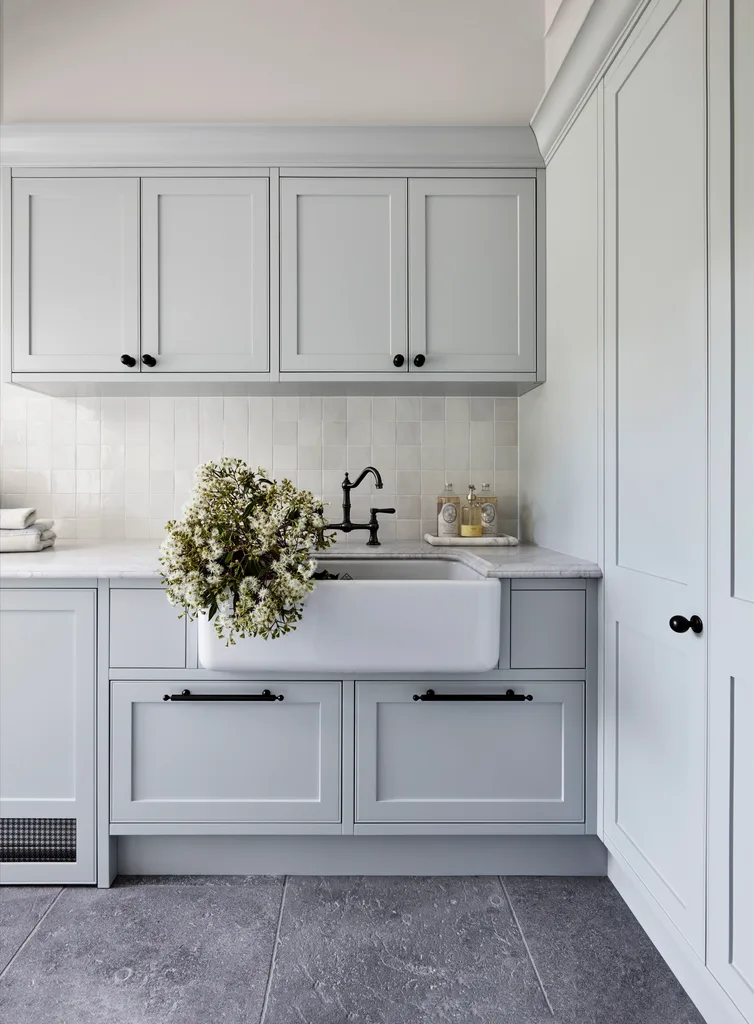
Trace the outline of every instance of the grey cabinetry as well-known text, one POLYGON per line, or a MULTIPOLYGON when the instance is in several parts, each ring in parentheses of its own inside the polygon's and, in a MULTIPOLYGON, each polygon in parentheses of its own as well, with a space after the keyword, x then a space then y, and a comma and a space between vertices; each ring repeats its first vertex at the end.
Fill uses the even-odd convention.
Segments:
POLYGON ((356 822, 423 822, 427 823, 476 822, 581 822, 584 818, 584 685, 583 681, 531 682, 441 680, 435 683, 370 681, 357 683, 356 716, 356 822), (514 701, 473 700, 417 701, 413 695, 424 693, 429 685, 439 695, 473 696, 503 694, 509 689, 532 696, 532 700, 514 701))
POLYGON ((281 371, 322 372, 331 375, 352 372, 402 372, 392 361, 398 356, 405 373, 406 341, 406 182, 404 178, 286 178, 281 181, 280 287, 281 291, 281 371))
POLYGON ((12 185, 12 294, 13 316, 12 365, 14 372, 78 373, 97 372, 129 372, 120 360, 123 354, 135 360, 132 372, 138 372, 139 336, 139 178, 46 177, 42 178, 14 178, 12 185))
POLYGON ((119 682, 112 683, 111 816, 114 822, 340 822, 341 683, 337 682, 119 682), (193 694, 215 699, 184 702, 165 701, 165 695, 179 694, 188 687, 193 694), (285 699, 267 702, 243 701, 243 696, 260 694, 266 688, 285 699), (217 699, 230 695, 239 699, 217 699))
POLYGON ((461 179, 412 179, 409 184, 409 305, 410 371, 418 374, 536 372, 536 321, 535 182, 534 178, 461 179))
POLYGON ((93 883, 95 879, 94 797, 95 701, 95 593, 91 590, 55 590, 17 589, 0 591, 0 847, 0 880, 6 883, 93 883))
POLYGON ((269 248, 269 182, 267 177, 215 177, 143 178, 142 183, 142 353, 155 358, 155 366, 143 365, 142 372, 266 372, 269 368, 269 297, 268 274, 269 248))
POLYGON ((121 589, 112 588, 110 594, 109 664, 112 668, 167 669, 182 669, 186 667, 186 618, 179 618, 179 610, 169 604, 162 589, 133 588, 121 589))

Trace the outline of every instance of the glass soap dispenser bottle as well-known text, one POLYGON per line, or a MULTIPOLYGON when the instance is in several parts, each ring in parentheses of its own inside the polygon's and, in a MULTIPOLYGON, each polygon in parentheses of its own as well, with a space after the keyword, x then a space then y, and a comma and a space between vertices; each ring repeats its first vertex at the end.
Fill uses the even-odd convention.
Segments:
POLYGON ((489 483, 483 483, 480 497, 482 521, 482 532, 483 536, 498 536, 498 530, 497 517, 498 513, 498 501, 497 497, 493 496, 491 490, 489 483))
POLYGON ((470 484, 466 501, 463 505, 461 511, 461 537, 478 538, 482 537, 482 519, 481 504, 476 494, 474 485, 470 484))
POLYGON ((452 484, 446 483, 443 492, 437 499, 437 537, 458 537, 460 522, 460 497, 454 494, 452 484))

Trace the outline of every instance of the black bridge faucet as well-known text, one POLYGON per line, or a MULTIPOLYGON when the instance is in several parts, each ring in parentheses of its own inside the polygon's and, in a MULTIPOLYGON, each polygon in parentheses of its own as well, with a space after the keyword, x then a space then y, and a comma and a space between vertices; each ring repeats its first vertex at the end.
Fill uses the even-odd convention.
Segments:
POLYGON ((342 506, 342 522, 335 524, 329 524, 325 529, 343 532, 347 534, 356 530, 369 530, 368 546, 379 546, 378 534, 379 524, 377 517, 379 513, 391 514, 396 512, 395 508, 370 508, 370 519, 368 524, 352 523, 351 518, 351 501, 350 492, 359 486, 365 478, 370 473, 374 476, 377 488, 382 489, 383 483, 380 473, 375 467, 368 466, 361 473, 355 481, 351 482, 347 471, 342 484, 343 499, 342 506))

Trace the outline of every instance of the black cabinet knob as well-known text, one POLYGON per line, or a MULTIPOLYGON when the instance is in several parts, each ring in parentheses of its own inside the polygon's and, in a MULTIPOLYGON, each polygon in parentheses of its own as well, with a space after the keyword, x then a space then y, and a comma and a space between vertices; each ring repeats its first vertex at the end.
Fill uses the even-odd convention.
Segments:
POLYGON ((405 361, 405 357, 401 354, 396 354, 393 359, 393 365, 398 368, 402 366, 405 361))
POLYGON ((128 354, 123 354, 120 358, 121 363, 126 366, 131 368, 136 365, 136 359, 132 356, 128 354))
POLYGON ((153 356, 145 353, 142 357, 142 363, 148 367, 152 367, 156 366, 156 360, 153 356))
POLYGON ((670 628, 677 633, 685 633, 690 629, 696 634, 701 634, 703 630, 703 620, 697 615, 693 615, 688 619, 682 615, 675 615, 669 621, 670 628))
POLYGON ((415 366, 419 368, 423 366, 426 360, 425 355, 421 354, 417 354, 414 358, 413 362, 415 366))

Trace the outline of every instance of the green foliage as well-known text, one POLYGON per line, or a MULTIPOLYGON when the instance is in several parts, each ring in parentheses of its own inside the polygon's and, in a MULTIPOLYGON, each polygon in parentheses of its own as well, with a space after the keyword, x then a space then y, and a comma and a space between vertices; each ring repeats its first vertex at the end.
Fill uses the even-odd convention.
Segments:
POLYGON ((161 548, 160 557, 168 600, 184 608, 190 620, 205 612, 213 622, 218 635, 232 645, 237 637, 255 636, 273 640, 293 630, 302 617, 302 602, 315 585, 313 574, 317 564, 310 551, 330 547, 335 535, 326 535, 323 505, 309 491, 299 490, 287 479, 277 483, 266 479, 263 469, 253 470, 241 460, 227 458, 198 466, 194 491, 181 520, 166 523, 167 537, 161 548))

